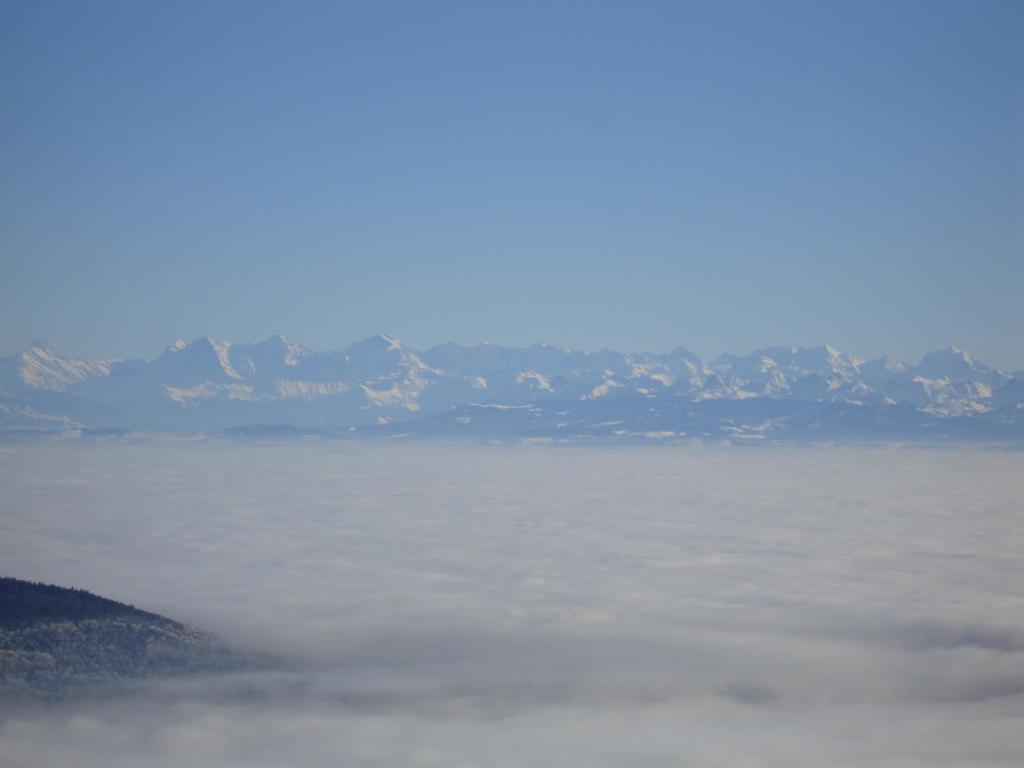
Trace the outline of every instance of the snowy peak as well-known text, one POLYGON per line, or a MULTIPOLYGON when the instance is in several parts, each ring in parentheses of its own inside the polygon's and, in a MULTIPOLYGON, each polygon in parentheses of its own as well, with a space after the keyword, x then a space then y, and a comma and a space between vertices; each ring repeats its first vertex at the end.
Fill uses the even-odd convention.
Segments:
POLYGON ((987 388, 998 388, 1013 377, 1009 375, 978 362, 967 352, 957 347, 950 347, 926 354, 913 370, 915 377, 937 383, 956 384, 960 382, 972 382, 974 386, 983 385, 987 388))
POLYGON ((416 353, 391 336, 375 335, 350 345, 341 351, 333 352, 311 352, 303 348, 304 354, 285 378, 322 383, 340 387, 351 387, 357 382, 374 382, 374 388, 383 380, 403 380, 407 378, 439 375, 438 371, 425 364, 416 353))
POLYGON ((955 346, 931 352, 925 355, 916 367, 917 374, 931 378, 947 378, 952 379, 967 378, 976 373, 987 373, 991 371, 987 366, 976 363, 969 353, 955 346))
POLYGON ((27 390, 64 391, 76 384, 98 377, 108 376, 113 361, 90 361, 69 359, 62 356, 41 340, 35 339, 20 353, 0 359, 0 388, 14 392, 27 390))
POLYGON ((268 383, 279 378, 292 378, 295 374, 295 369, 312 354, 307 348, 278 334, 260 342, 253 344, 239 344, 229 345, 228 356, 231 367, 245 379, 254 379, 268 383))
POLYGON ((683 362, 698 366, 704 365, 699 358, 689 350, 681 346, 675 348, 665 356, 669 362, 683 362))
POLYGON ((209 380, 214 381, 239 380, 243 377, 234 369, 230 359, 231 343, 203 336, 184 346, 180 338, 167 347, 165 351, 155 362, 159 369, 172 373, 175 385, 187 384, 195 381, 209 380))
POLYGON ((608 368, 623 371, 627 369, 627 355, 609 350, 588 353, 548 344, 534 343, 527 347, 504 347, 487 343, 468 345, 449 343, 433 347, 424 354, 425 361, 430 365, 443 371, 474 376, 532 372, 547 378, 576 375, 608 368))
MULTIPOLYGON (((802 380, 812 378, 817 382, 823 382, 828 390, 856 379, 861 361, 852 355, 841 352, 829 344, 805 349, 797 346, 761 348, 742 357, 724 355, 718 358, 713 365, 714 370, 724 378, 734 390, 773 397, 786 396, 792 393, 794 385, 802 380)), ((819 383, 815 383, 813 388, 820 388, 819 383)), ((801 391, 809 391, 805 385, 801 391)))
POLYGON ((286 365, 297 365, 299 361, 311 354, 309 350, 299 343, 290 340, 280 334, 276 334, 254 346, 265 351, 270 355, 279 356, 286 365))
POLYGON ((349 361, 358 365, 364 362, 380 365, 400 367, 404 366, 425 367, 424 363, 414 352, 403 345, 399 340, 387 335, 377 334, 355 343, 345 348, 342 353, 349 361))
MULTIPOLYGON (((1024 428, 1024 381, 985 366, 957 347, 928 353, 916 367, 885 358, 865 362, 830 345, 764 347, 741 356, 724 354, 709 365, 681 346, 667 353, 625 354, 608 349, 586 352, 540 343, 524 347, 446 344, 418 353, 390 335, 377 334, 356 342, 340 351, 315 352, 279 334, 259 342, 235 344, 209 337, 174 341, 157 357, 147 361, 83 361, 64 358, 40 341, 0 361, 0 429, 36 423, 49 430, 53 424, 115 425, 142 429, 208 431, 249 424, 290 424, 305 428, 330 429, 433 418, 465 408, 538 415, 546 408, 559 415, 552 428, 572 430, 578 409, 593 409, 593 424, 609 424, 631 419, 643 421, 645 432, 662 433, 667 413, 693 427, 714 413, 713 424, 736 424, 748 413, 790 424, 794 413, 821 414, 834 407, 855 421, 859 414, 874 414, 861 428, 869 433, 894 419, 989 419, 1001 429, 1024 428), (67 393, 66 399, 43 396, 46 392, 67 393)), ((478 418, 468 410, 460 418, 478 418)))
POLYGON ((279 334, 260 342, 245 344, 236 344, 204 336, 187 343, 180 338, 168 346, 160 356, 145 366, 127 371, 125 375, 129 380, 123 384, 130 386, 132 380, 142 379, 165 388, 177 398, 187 397, 184 393, 195 393, 188 398, 215 396, 225 386, 233 396, 250 396, 260 390, 272 391, 277 380, 294 378, 300 365, 314 353, 279 334))
POLYGON ((852 379, 857 375, 859 368, 863 361, 851 354, 841 352, 830 345, 825 345, 796 351, 793 357, 794 363, 802 370, 823 376, 837 376, 844 379, 852 379))
POLYGON ((345 348, 344 353, 353 356, 376 355, 394 352, 398 353, 402 352, 404 348, 400 341, 393 337, 382 334, 376 334, 354 343, 345 348))
POLYGON ((51 356, 57 356, 57 353, 43 340, 37 337, 32 339, 22 352, 22 354, 28 354, 30 353, 51 356))
POLYGON ((886 356, 886 357, 877 358, 864 363, 859 366, 859 372, 862 378, 868 382, 895 378, 903 375, 908 371, 908 366, 904 363, 886 356))

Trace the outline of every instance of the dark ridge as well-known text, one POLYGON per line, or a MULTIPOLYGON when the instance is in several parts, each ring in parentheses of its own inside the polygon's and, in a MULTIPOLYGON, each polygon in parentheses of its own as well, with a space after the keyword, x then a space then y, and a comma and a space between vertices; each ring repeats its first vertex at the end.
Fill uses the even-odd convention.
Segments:
POLYGON ((93 619, 128 618, 165 623, 180 626, 175 622, 155 614, 137 609, 133 606, 97 596, 85 590, 25 581, 9 577, 0 577, 0 628, 7 629, 22 628, 40 622, 78 621, 93 619))

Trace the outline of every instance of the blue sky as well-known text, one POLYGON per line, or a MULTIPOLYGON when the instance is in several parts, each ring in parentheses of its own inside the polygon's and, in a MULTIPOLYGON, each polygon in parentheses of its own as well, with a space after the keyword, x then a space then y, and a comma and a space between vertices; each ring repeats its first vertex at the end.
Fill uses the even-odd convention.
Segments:
POLYGON ((491 3, 36 2, 0 0, 0 354, 12 353, 36 335, 76 355, 154 355, 176 336, 255 340, 279 331, 315 348, 336 348, 374 332, 390 332, 418 347, 451 340, 522 344, 540 340, 586 349, 659 350, 684 345, 705 356, 781 343, 831 343, 866 357, 886 353, 912 359, 933 348, 957 343, 990 364, 1024 369, 1024 2, 541 2, 491 3))

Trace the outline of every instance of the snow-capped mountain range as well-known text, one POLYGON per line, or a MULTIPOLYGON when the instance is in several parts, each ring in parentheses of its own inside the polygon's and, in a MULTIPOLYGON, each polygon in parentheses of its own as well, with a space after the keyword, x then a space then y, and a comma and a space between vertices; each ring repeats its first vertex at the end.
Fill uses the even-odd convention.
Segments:
POLYGON ((238 344, 202 337, 189 343, 179 339, 150 360, 77 360, 64 357, 39 341, 0 361, 0 429, 10 435, 106 430, 185 433, 281 434, 317 431, 325 434, 494 438, 713 440, 835 439, 840 438, 1021 440, 1024 436, 1024 372, 1009 373, 986 366, 956 347, 929 353, 915 365, 884 358, 866 361, 831 347, 772 347, 704 362, 682 347, 667 353, 580 352, 543 344, 522 347, 446 344, 417 352, 391 336, 376 335, 337 351, 316 352, 278 335, 258 343, 238 344))

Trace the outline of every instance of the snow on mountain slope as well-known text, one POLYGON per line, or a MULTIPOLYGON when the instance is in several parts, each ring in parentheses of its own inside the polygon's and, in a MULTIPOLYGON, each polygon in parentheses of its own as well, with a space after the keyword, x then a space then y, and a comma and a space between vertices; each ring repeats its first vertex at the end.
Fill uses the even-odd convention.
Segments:
POLYGON ((313 354, 303 346, 280 335, 275 335, 264 341, 254 344, 234 344, 229 347, 228 356, 231 367, 244 378, 257 376, 264 380, 271 381, 292 376, 303 360, 313 354))
POLYGON ((571 432, 583 418, 594 424, 634 424, 641 434, 682 434, 699 422, 708 434, 733 434, 739 427, 760 439, 792 429, 803 418, 812 430, 816 409, 828 406, 826 422, 849 426, 862 420, 864 429, 924 429, 928 419, 973 419, 977 432, 987 421, 1018 425, 1017 406, 1024 403, 1022 380, 984 365, 954 347, 927 354, 917 366, 884 358, 867 362, 831 347, 766 347, 742 356, 723 355, 708 365, 682 347, 667 353, 581 352, 543 344, 514 348, 487 344, 471 345, 445 344, 420 353, 391 336, 376 335, 336 351, 316 352, 278 335, 257 343, 239 344, 203 337, 188 343, 179 339, 150 361, 71 361, 39 343, 0 361, 0 427, 115 426, 158 431, 215 431, 261 424, 283 424, 321 430, 403 423, 458 413, 462 407, 497 407, 487 423, 513 423, 502 409, 531 407, 529 423, 571 432), (783 410, 772 410, 767 401, 785 403, 783 410))
POLYGON ((475 345, 462 345, 449 343, 433 347, 423 354, 426 362, 440 369, 454 373, 485 376, 490 373, 512 370, 519 371, 532 371, 547 377, 568 376, 581 371, 603 368, 623 369, 626 364, 626 355, 608 350, 591 353, 569 350, 557 346, 545 344, 534 344, 527 347, 503 347, 486 343, 475 345))
POLYGON ((944 379, 952 381, 975 380, 990 384, 1010 378, 1009 376, 977 362, 966 352, 957 347, 954 346, 926 354, 915 368, 915 374, 931 379, 944 379))
POLYGON ((114 361, 101 360, 95 361, 74 360, 62 357, 42 341, 35 339, 22 352, 0 359, 0 388, 9 392, 32 390, 64 391, 75 384, 94 378, 107 376, 114 361))
POLYGON ((165 385, 188 386, 197 381, 209 381, 221 383, 242 380, 242 375, 235 370, 230 359, 230 343, 206 337, 202 337, 189 344, 183 344, 181 339, 167 348, 164 352, 154 363, 151 370, 159 376, 165 385))
POLYGON ((805 349, 795 346, 787 347, 770 347, 757 350, 743 357, 723 356, 713 364, 714 369, 723 379, 731 390, 772 397, 785 397, 791 394, 795 385, 806 379, 800 389, 805 392, 821 390, 821 394, 841 389, 857 379, 859 367, 862 361, 852 355, 842 353, 828 345, 805 349))
POLYGON ((859 376, 868 383, 880 381, 885 381, 898 379, 906 374, 908 366, 902 362, 887 357, 883 357, 868 361, 860 365, 858 369, 859 376))

